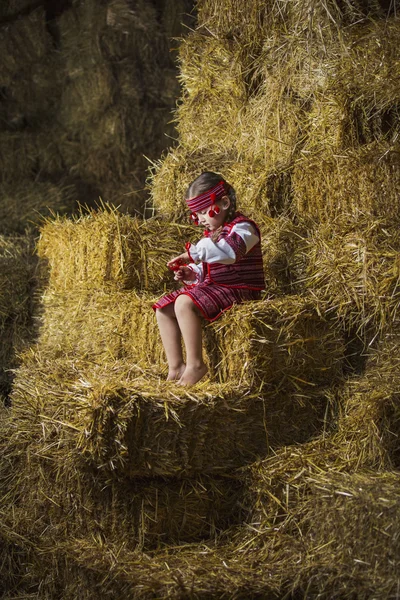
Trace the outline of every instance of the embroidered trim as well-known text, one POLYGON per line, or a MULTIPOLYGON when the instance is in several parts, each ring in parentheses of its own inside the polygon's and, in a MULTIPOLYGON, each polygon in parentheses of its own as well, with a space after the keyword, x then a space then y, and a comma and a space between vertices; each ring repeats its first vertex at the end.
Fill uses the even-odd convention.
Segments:
POLYGON ((218 200, 222 198, 227 193, 225 187, 225 182, 221 180, 218 184, 209 190, 193 198, 186 200, 187 205, 191 212, 194 213, 198 212, 199 210, 203 210, 214 204, 218 200))

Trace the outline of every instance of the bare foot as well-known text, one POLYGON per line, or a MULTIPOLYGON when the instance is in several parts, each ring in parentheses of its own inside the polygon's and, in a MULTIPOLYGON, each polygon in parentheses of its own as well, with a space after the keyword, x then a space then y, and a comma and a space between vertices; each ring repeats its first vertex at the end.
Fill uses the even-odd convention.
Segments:
POLYGON ((179 380, 178 385, 187 386, 193 385, 202 379, 206 375, 207 371, 207 367, 204 364, 199 367, 187 367, 179 380))
POLYGON ((175 369, 169 369, 168 375, 167 377, 167 381, 173 381, 180 380, 187 366, 183 363, 181 366, 175 369))

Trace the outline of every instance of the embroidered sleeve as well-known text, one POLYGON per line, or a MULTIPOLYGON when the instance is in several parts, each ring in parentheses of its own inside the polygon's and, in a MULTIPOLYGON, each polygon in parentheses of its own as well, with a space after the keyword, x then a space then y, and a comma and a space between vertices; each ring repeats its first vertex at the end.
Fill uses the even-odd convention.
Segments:
POLYGON ((196 262, 201 261, 209 263, 233 264, 250 251, 259 240, 259 237, 252 224, 248 222, 240 222, 234 226, 227 236, 215 242, 209 237, 201 239, 197 244, 191 244, 188 249, 192 260, 196 262))

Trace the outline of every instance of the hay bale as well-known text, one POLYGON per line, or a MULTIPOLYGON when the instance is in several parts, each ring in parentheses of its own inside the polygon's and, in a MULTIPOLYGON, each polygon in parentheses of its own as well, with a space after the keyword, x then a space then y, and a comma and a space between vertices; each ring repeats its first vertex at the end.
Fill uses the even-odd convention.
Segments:
POLYGON ((122 597, 128 600, 148 599, 153 597, 180 598, 193 596, 223 600, 227 593, 237 593, 239 597, 250 597, 277 598, 284 588, 285 573, 279 562, 270 557, 261 563, 258 554, 240 546, 220 549, 213 544, 187 545, 152 554, 127 551, 118 544, 105 544, 99 541, 77 538, 52 546, 39 544, 28 552, 31 577, 36 576, 36 581, 40 582, 42 595, 49 600, 61 589, 65 600, 72 600, 77 597, 87 600, 94 600, 104 593, 114 600, 122 597), (56 581, 53 575, 56 571, 56 581))
POLYGON ((334 68, 335 76, 330 86, 334 95, 345 94, 347 99, 346 122, 347 130, 344 134, 344 140, 348 146, 356 146, 382 139, 395 142, 399 134, 398 117, 398 109, 400 97, 400 88, 398 78, 392 75, 398 71, 400 60, 400 54, 398 45, 399 29, 400 25, 396 17, 379 20, 372 20, 354 27, 344 32, 343 44, 347 50, 346 54, 339 57, 334 68))
POLYGON ((399 242, 398 227, 367 216, 355 222, 344 218, 322 224, 311 230, 302 250, 306 254, 305 263, 304 285, 318 302, 323 313, 332 313, 348 331, 355 331, 360 338, 372 339, 379 331, 390 330, 396 320, 399 300, 398 286, 399 270, 399 242))
MULTIPOLYGON (((307 106, 282 80, 281 73, 274 75, 269 74, 259 87, 258 93, 249 99, 245 110, 241 109, 240 137, 235 130, 237 138, 237 150, 240 156, 246 157, 249 162, 258 161, 267 171, 271 171, 288 167, 294 159, 298 151, 299 141, 303 135, 304 120, 307 106)), ((260 210, 264 208, 260 201, 260 210)))
POLYGON ((1 498, 1 508, 4 518, 0 526, 0 537, 15 539, 19 536, 35 543, 57 546, 69 539, 80 537, 88 539, 102 539, 104 543, 117 544, 129 551, 149 550, 172 544, 195 542, 210 538, 242 517, 244 512, 240 503, 242 492, 240 482, 236 479, 201 476, 191 479, 168 479, 156 478, 133 481, 123 479, 107 481, 97 470, 89 471, 68 456, 68 447, 64 444, 56 449, 49 441, 53 434, 44 420, 41 436, 32 426, 30 432, 27 420, 18 421, 17 415, 11 419, 11 435, 2 458, 9 470, 2 469, 1 478, 7 485, 7 493, 1 498), (24 426, 23 433, 17 431, 20 425, 24 426), (14 476, 18 468, 18 477, 14 476))
POLYGON ((104 4, 100 5, 94 0, 87 0, 82 3, 74 3, 73 9, 64 11, 57 21, 60 35, 60 44, 65 62, 66 76, 72 79, 83 75, 93 67, 104 62, 100 40, 100 35, 106 24, 106 16, 107 6, 104 4))
POLYGON ((285 537, 294 550, 291 554, 284 556, 287 588, 287 594, 309 594, 323 598, 355 597, 359 598, 390 597, 390 590, 396 590, 397 583, 398 547, 396 529, 399 486, 397 472, 374 472, 360 470, 356 455, 351 457, 339 451, 334 435, 322 438, 301 446, 293 446, 281 449, 275 455, 251 466, 247 470, 249 477, 249 494, 247 502, 252 508, 252 522, 258 533, 259 543, 268 536, 271 529, 275 532, 274 537, 285 537))
MULTIPOLYGON (((183 223, 187 222, 188 212, 184 200, 184 195, 189 184, 203 171, 212 171, 221 173, 226 180, 234 187, 237 195, 238 209, 257 220, 264 217, 284 215, 289 199, 284 199, 274 188, 274 179, 281 176, 284 178, 288 170, 271 167, 271 171, 265 170, 265 165, 260 161, 247 160, 228 153, 216 154, 206 150, 201 153, 193 153, 181 147, 177 147, 169 152, 163 161, 156 162, 153 166, 149 181, 151 198, 156 212, 165 216, 168 220, 183 223)), ((286 184, 285 195, 289 197, 290 177, 286 184)))
POLYGON ((368 358, 365 371, 361 377, 350 379, 340 393, 341 410, 338 422, 338 429, 336 442, 341 453, 350 457, 362 468, 368 468, 376 470, 399 468, 400 464, 400 428, 399 391, 399 352, 400 342, 398 334, 384 336, 368 358))
MULTIPOLYGON (((201 238, 202 231, 189 225, 171 224, 160 218, 151 218, 144 221, 124 215, 107 205, 100 210, 88 212, 69 219, 61 218, 50 220, 43 226, 38 244, 39 255, 49 269, 49 284, 53 291, 63 292, 75 288, 92 288, 114 290, 132 289, 157 293, 172 289, 175 284, 166 264, 171 257, 182 252, 186 240, 196 241, 201 238)), ((275 218, 263 217, 258 221, 261 232, 267 291, 269 295, 280 295, 294 291, 304 272, 304 258, 298 248, 299 243, 304 245, 302 232, 286 217, 275 218)), ((126 206, 130 205, 129 196, 134 192, 127 192, 126 206)))
POLYGON ((31 291, 34 266, 35 262, 32 249, 33 241, 29 238, 21 238, 17 237, 7 238, 0 235, 0 335, 2 342, 0 349, 0 398, 6 399, 10 391, 12 378, 11 369, 15 368, 18 363, 16 355, 28 341, 32 334, 32 325, 31 321, 32 311, 32 302, 31 291))
POLYGON ((86 463, 106 472, 125 474, 131 478, 154 476, 189 476, 226 473, 266 451, 267 439, 263 414, 269 410, 258 395, 238 386, 203 383, 195 393, 178 387, 174 383, 160 381, 156 374, 145 372, 128 361, 105 365, 88 362, 84 359, 42 358, 40 350, 35 354, 27 355, 15 378, 11 400, 14 412, 21 421, 21 428, 40 427, 37 416, 53 431, 56 427, 60 447, 67 447, 72 460, 84 459, 86 463), (22 425, 22 419, 27 419, 32 425, 22 425))
POLYGON ((54 175, 59 177, 64 172, 64 167, 61 155, 58 148, 57 136, 59 132, 56 130, 44 128, 40 132, 22 131, 15 132, 7 131, 0 131, 0 182, 12 184, 31 177, 33 180, 39 171, 43 175, 54 175))
POLYGON ((62 93, 59 56, 55 54, 48 53, 39 60, 23 65, 10 84, 5 87, 3 93, 6 112, 4 123, 11 129, 23 130, 28 128, 33 131, 53 125, 55 115, 58 110, 62 93))
POLYGON ((110 107, 113 102, 114 88, 114 82, 110 66, 105 61, 94 65, 89 69, 77 74, 64 85, 61 100, 59 115, 60 121, 64 127, 73 133, 77 133, 85 126, 88 121, 98 122, 103 117, 103 113, 110 107))
POLYGON ((305 264, 305 257, 301 250, 304 246, 304 233, 300 227, 296 225, 286 216, 282 216, 275 218, 264 216, 256 219, 260 229, 265 281, 265 289, 268 297, 283 296, 287 294, 300 293, 303 289, 302 281, 304 276, 305 264))
POLYGON ((173 279, 166 266, 167 260, 181 252, 188 235, 193 228, 169 224, 155 218, 145 221, 127 216, 108 206, 82 214, 71 219, 59 218, 48 221, 42 229, 37 251, 41 259, 48 262, 50 287, 61 292, 78 288, 120 290, 134 289, 146 291, 162 291, 167 283, 169 287, 173 279))
POLYGON ((182 27, 188 27, 192 25, 195 17, 192 15, 193 9, 193 2, 190 0, 164 0, 163 6, 162 21, 163 30, 165 33, 168 40, 172 40, 182 35, 182 27))
POLYGON ((117 360, 127 360, 135 368, 145 369, 152 365, 155 372, 160 373, 164 362, 164 355, 162 345, 159 339, 158 328, 154 312, 151 307, 155 299, 148 296, 139 296, 134 292, 107 291, 90 289, 85 290, 59 291, 47 290, 42 297, 43 314, 39 342, 40 351, 48 357, 77 357, 104 365, 111 365, 117 360))
POLYGON ((100 190, 100 196, 104 201, 108 205, 114 206, 119 212, 143 219, 149 219, 154 216, 154 209, 148 197, 148 192, 143 185, 143 180, 142 182, 138 174, 146 172, 148 166, 148 162, 144 156, 138 155, 130 163, 134 165, 131 175, 121 182, 98 182, 100 190))
MULTIPOLYGON (((328 385, 341 379, 345 348, 340 331, 331 323, 319 316, 312 302, 294 296, 281 299, 248 303, 231 309, 227 315, 205 329, 205 355, 212 381, 229 382, 266 392, 293 392, 300 403, 308 397, 312 398, 321 385, 328 385)), ((156 298, 147 296, 138 296, 136 292, 108 291, 78 288, 69 292, 49 289, 43 296, 44 311, 39 346, 48 357, 75 356, 102 364, 112 364, 117 360, 128 361, 138 369, 151 369, 160 376, 165 369, 165 358, 154 313, 151 308, 156 298)))
POLYGON ((248 303, 234 307, 213 325, 217 335, 220 360, 218 367, 221 379, 252 387, 297 392, 301 396, 321 385, 330 385, 341 379, 344 354, 344 344, 340 333, 330 321, 321 316, 313 302, 301 297, 290 296, 280 299, 248 303))
MULTIPOLYGON (((110 187, 112 181, 116 187, 122 184, 120 182, 131 168, 134 173, 138 171, 138 165, 145 169, 145 160, 142 156, 136 162, 133 158, 133 144, 129 144, 129 137, 127 131, 127 118, 123 107, 116 108, 111 106, 94 119, 92 118, 80 123, 75 111, 71 111, 71 122, 66 131, 71 131, 70 135, 63 134, 60 139, 59 152, 70 172, 83 181, 101 190, 106 186, 110 187)), ((104 195, 104 200, 109 201, 109 198, 104 195)), ((95 109, 92 105, 89 110, 95 109)), ((70 107, 68 103, 67 107, 68 111, 70 107)), ((86 201, 84 195, 82 201, 86 201)))
POLYGON ((397 145, 381 142, 371 144, 355 150, 350 150, 339 155, 319 155, 299 160, 293 170, 292 180, 293 188, 293 205, 296 213, 306 220, 312 219, 323 222, 330 222, 336 218, 344 217, 354 220, 361 218, 365 215, 385 219, 397 219, 399 212, 398 190, 400 185, 399 151, 397 145))
POLYGON ((19 76, 20 71, 24 71, 27 66, 41 61, 51 48, 51 39, 46 30, 45 12, 42 7, 38 7, 37 9, 26 15, 9 23, 6 27, 3 26, 0 31, 0 45, 1 85, 8 87, 14 85, 14 78, 19 76))
POLYGON ((186 92, 184 99, 177 112, 178 123, 177 127, 181 143, 193 152, 210 151, 216 154, 231 151, 236 145, 239 129, 241 111, 246 101, 246 90, 242 72, 242 67, 229 45, 213 37, 193 33, 180 45, 180 79, 186 92))
POLYGON ((154 7, 147 4, 143 0, 139 0, 135 5, 127 0, 111 0, 107 8, 107 25, 125 34, 128 34, 135 30, 149 31, 156 22, 156 11, 154 7))
POLYGON ((28 229, 37 229, 46 216, 69 211, 74 207, 75 197, 75 190, 73 186, 62 184, 57 185, 47 182, 36 182, 28 180, 24 180, 17 183, 3 183, 0 187, 0 218, 1 224, 0 231, 4 234, 23 234, 28 229))
POLYGON ((300 567, 292 588, 298 593, 305 592, 323 598, 331 598, 356 597, 360 599, 394 597, 398 591, 400 561, 397 523, 399 518, 400 492, 398 473, 394 472, 371 473, 362 471, 354 475, 340 474, 320 474, 309 481, 309 496, 299 525, 303 533, 303 541, 307 552, 305 560, 300 567))
MULTIPOLYGON (((315 39, 332 37, 346 26, 356 23, 367 16, 385 19, 388 15, 387 8, 382 6, 374 0, 350 0, 343 4, 339 4, 334 0, 329 0, 322 4, 313 0, 299 0, 281 5, 273 4, 267 4, 261 0, 252 0, 245 5, 238 3, 234 0, 225 0, 223 11, 218 0, 203 0, 198 7, 198 21, 200 26, 212 31, 213 35, 231 37, 238 40, 254 41, 254 45, 260 45, 266 37, 276 32, 286 34, 302 34, 309 37, 311 42, 315 39)), ((389 12, 396 12, 391 6, 389 12)))

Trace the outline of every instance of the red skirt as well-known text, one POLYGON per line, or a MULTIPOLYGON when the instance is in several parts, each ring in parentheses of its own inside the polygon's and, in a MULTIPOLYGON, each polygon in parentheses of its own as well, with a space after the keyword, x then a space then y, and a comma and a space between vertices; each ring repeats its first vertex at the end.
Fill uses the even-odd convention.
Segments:
POLYGON ((231 308, 233 304, 240 304, 246 301, 260 299, 261 295, 261 291, 244 288, 234 288, 218 285, 208 280, 206 280, 196 285, 185 287, 170 293, 162 297, 153 306, 153 310, 161 309, 174 302, 178 296, 184 294, 189 296, 200 311, 203 317, 209 321, 212 321, 220 317, 222 313, 231 308))

